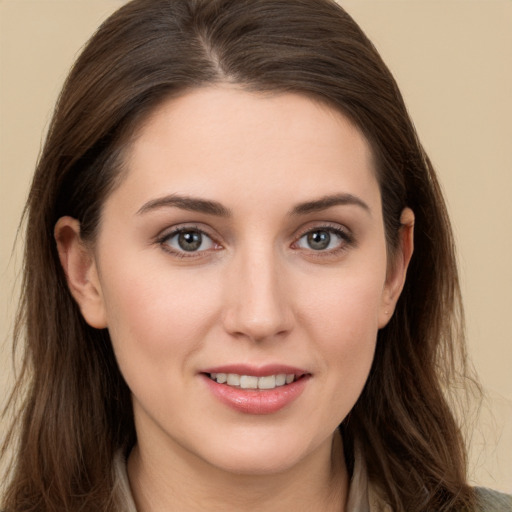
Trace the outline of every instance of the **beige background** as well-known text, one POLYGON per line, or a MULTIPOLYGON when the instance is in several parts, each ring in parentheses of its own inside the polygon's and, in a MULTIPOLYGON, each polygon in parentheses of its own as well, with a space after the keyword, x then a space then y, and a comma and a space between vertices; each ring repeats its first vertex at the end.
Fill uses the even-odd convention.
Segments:
MULTIPOLYGON (((367 32, 396 76, 424 144, 437 168, 446 193, 458 241, 464 294, 468 323, 468 338, 470 353, 486 391, 488 399, 472 441, 471 460, 473 482, 512 492, 512 117, 512 0, 340 0, 367 32)), ((0 342, 0 398, 4 395, 12 372, 9 342, 9 333, 14 305, 15 276, 19 265, 19 257, 11 256, 12 245, 29 182, 54 102, 67 71, 80 48, 102 19, 124 2, 120 0, 0 0, 0 342)))

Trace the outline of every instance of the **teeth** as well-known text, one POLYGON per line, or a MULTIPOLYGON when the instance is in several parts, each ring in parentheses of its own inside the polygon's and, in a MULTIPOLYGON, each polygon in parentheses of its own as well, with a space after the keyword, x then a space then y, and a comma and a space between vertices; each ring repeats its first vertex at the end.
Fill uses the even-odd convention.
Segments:
POLYGON ((225 384, 243 389, 259 389, 263 390, 274 389, 294 382, 295 378, 295 374, 281 374, 258 377, 254 376, 222 373, 211 373, 210 378, 220 384, 225 384))
POLYGON ((286 384, 286 374, 278 374, 277 376, 276 374, 275 382, 276 386, 282 386, 286 384))
POLYGON ((276 386, 276 377, 274 375, 261 377, 258 380, 258 388, 261 389, 274 389, 276 386))
POLYGON ((234 374, 227 374, 227 384, 231 386, 240 386, 240 382, 241 378, 240 375, 234 374))
POLYGON ((243 389, 257 389, 258 387, 258 377, 253 376, 249 376, 243 375, 244 376, 240 376, 240 387, 243 389))

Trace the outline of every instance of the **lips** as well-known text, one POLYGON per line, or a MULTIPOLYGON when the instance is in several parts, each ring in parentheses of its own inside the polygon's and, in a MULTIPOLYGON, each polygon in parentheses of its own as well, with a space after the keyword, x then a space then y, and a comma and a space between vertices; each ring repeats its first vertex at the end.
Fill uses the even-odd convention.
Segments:
POLYGON ((239 412, 250 414, 272 414, 292 404, 303 392, 311 374, 301 369, 280 365, 269 365, 262 367, 252 367, 245 365, 232 365, 208 369, 201 373, 209 389, 220 402, 239 412))

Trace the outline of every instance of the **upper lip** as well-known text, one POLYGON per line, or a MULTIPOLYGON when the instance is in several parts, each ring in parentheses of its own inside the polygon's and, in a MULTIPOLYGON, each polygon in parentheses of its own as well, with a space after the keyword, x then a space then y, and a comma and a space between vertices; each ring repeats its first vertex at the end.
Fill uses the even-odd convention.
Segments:
POLYGON ((309 374, 309 372, 303 369, 287 365, 279 364, 269 364, 261 366, 256 366, 245 364, 229 364, 208 368, 200 372, 203 373, 220 373, 244 375, 260 377, 265 376, 281 374, 285 374, 289 375, 293 374, 297 377, 307 374, 309 374))

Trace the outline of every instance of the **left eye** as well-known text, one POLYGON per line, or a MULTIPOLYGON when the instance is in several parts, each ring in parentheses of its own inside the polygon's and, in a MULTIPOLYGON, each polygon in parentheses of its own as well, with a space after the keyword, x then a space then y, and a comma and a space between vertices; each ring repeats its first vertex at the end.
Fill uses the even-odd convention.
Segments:
POLYGON ((203 232, 195 229, 183 229, 170 234, 163 242, 176 252, 189 252, 187 253, 203 251, 214 248, 215 244, 211 238, 203 232))
POLYGON ((337 231, 333 229, 327 229, 318 229, 312 230, 302 236, 296 243, 299 248, 304 249, 308 249, 316 251, 324 251, 339 248, 345 241, 345 237, 337 231))

